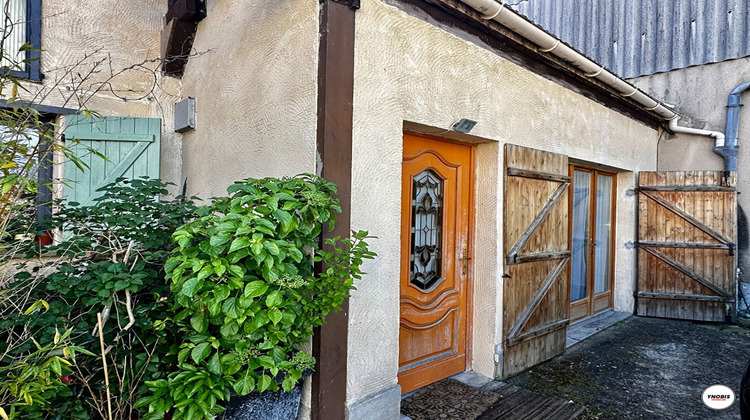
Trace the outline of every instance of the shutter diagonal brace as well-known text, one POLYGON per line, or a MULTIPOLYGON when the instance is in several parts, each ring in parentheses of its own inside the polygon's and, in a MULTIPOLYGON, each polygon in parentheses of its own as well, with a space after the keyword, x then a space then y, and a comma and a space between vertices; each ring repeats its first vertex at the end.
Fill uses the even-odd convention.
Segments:
POLYGON ((721 296, 727 298, 731 298, 731 294, 720 287, 712 283, 707 279, 694 272, 682 264, 657 250, 649 247, 643 246, 642 249, 665 263, 701 284, 721 296))
MULTIPOLYGON (((92 190, 96 191, 105 186, 114 182, 118 178, 123 176, 125 172, 138 158, 147 148, 151 142, 138 142, 118 164, 108 172, 110 173, 92 190)), ((83 206, 89 205, 93 204, 93 200, 86 200, 88 201, 80 204, 83 206)))
POLYGON ((515 264, 520 263, 519 258, 519 253, 528 242, 532 236, 541 225, 546 218, 557 203, 563 196, 570 184, 570 181, 563 181, 544 206, 526 230, 510 250, 506 259, 507 264, 515 264))
MULTIPOLYGON (((519 318, 510 330, 507 339, 507 345, 512 345, 524 339, 526 334, 520 334, 520 331, 524 328, 534 312, 538 307, 543 299, 551 288, 557 278, 559 277, 570 258, 566 257, 561 259, 548 275, 540 287, 532 298, 529 304, 524 310, 519 318)), ((567 325, 568 319, 557 321, 552 324, 539 327, 529 333, 541 330, 545 330, 547 327, 560 325, 561 326, 567 325)))
POLYGON ((700 221, 691 215, 680 209, 670 202, 651 191, 647 191, 641 188, 640 192, 658 204, 672 212, 715 239, 721 243, 726 245, 731 248, 734 247, 733 241, 700 221))

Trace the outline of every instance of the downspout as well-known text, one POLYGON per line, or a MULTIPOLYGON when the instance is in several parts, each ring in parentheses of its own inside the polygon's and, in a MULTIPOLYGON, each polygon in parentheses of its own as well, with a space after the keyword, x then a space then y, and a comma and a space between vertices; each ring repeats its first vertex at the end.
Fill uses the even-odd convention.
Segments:
POLYGON ((726 128, 726 142, 722 146, 717 145, 714 151, 725 158, 725 171, 737 171, 737 163, 738 147, 737 143, 738 137, 740 109, 742 105, 741 100, 742 93, 750 88, 750 83, 745 83, 735 88, 730 94, 728 100, 728 106, 726 128))

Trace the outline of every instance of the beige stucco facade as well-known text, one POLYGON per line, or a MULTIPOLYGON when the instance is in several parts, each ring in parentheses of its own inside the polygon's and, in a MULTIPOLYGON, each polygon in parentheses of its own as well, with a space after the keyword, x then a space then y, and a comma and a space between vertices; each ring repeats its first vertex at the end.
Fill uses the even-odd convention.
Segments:
POLYGON ((193 48, 199 55, 190 59, 183 77, 181 97, 196 97, 196 129, 181 135, 183 151, 182 179, 187 179, 188 193, 208 197, 225 194, 226 187, 234 181, 249 177, 288 176, 304 172, 314 173, 316 168, 317 85, 318 35, 319 4, 315 1, 293 0, 252 0, 248 1, 215 1, 208 4, 208 16, 199 24, 193 48))
MULTIPOLYGON (((750 57, 680 69, 634 79, 630 81, 643 90, 659 97, 664 101, 676 105, 675 111, 684 116, 681 125, 723 132, 726 128, 727 104, 729 93, 736 87, 744 83, 750 82, 750 57)), ((658 164, 659 170, 724 170, 724 159, 713 151, 714 138, 681 134, 677 135, 669 135, 665 133, 659 144, 659 155, 658 164)), ((740 112, 740 124, 738 132, 739 153, 738 158, 738 221, 739 229, 738 236, 740 279, 745 282, 750 281, 750 252, 748 245, 747 214, 750 210, 750 150, 746 142, 750 137, 750 117, 747 113, 747 108, 743 107, 740 112)), ((745 93, 744 102, 750 101, 750 93, 745 93)))
MULTIPOLYGON (((510 143, 566 155, 578 163, 617 171, 614 310, 632 312, 635 281, 635 253, 624 244, 635 241, 636 200, 625 191, 635 187, 634 172, 657 169, 658 131, 501 57, 476 38, 445 28, 414 11, 401 10, 393 0, 367 0, 356 14, 351 226, 379 237, 370 243, 379 256, 363 268, 368 274, 359 282, 350 302, 347 365, 347 408, 351 419, 368 419, 369 407, 386 407, 376 414, 398 413, 399 288, 402 150, 404 129, 476 144, 474 299, 471 361, 473 370, 489 377, 500 377, 503 309, 503 145, 510 143), (479 122, 469 136, 457 136, 448 128, 462 117, 479 122)), ((320 6, 318 2, 301 0, 208 0, 208 16, 199 24, 191 57, 181 80, 163 76, 157 70, 160 38, 166 4, 163 0, 129 2, 45 0, 42 67, 47 77, 43 85, 31 84, 32 92, 49 88, 64 75, 64 68, 93 53, 84 61, 111 58, 117 70, 145 60, 150 71, 128 70, 112 81, 114 91, 96 92, 85 106, 106 115, 162 118, 161 178, 181 186, 187 180, 187 193, 207 199, 222 194, 230 183, 248 177, 283 176, 316 171, 317 87, 320 6), (182 135, 173 132, 172 111, 174 103, 189 96, 196 98, 196 128, 182 135)), ((66 107, 64 95, 52 92, 45 104, 66 107)), ((92 80, 103 81, 106 74, 96 73, 92 80)))
POLYGON ((578 161, 604 165, 618 170, 615 282, 615 310, 633 311, 634 251, 626 248, 624 243, 635 240, 635 198, 624 193, 634 186, 633 172, 656 169, 657 131, 503 59, 465 34, 459 37, 448 30, 381 1, 371 1, 357 13, 353 150, 352 229, 365 229, 380 239, 372 242, 379 257, 365 267, 367 274, 351 297, 349 341, 347 403, 354 407, 371 397, 377 398, 396 384, 398 365, 400 228, 402 135, 405 127, 436 136, 450 136, 449 126, 462 117, 478 121, 468 140, 479 144, 477 149, 476 250, 472 369, 488 377, 499 375, 495 349, 502 341, 502 180, 503 144, 510 143, 565 154, 578 161), (395 351, 371 351, 376 348, 395 351))

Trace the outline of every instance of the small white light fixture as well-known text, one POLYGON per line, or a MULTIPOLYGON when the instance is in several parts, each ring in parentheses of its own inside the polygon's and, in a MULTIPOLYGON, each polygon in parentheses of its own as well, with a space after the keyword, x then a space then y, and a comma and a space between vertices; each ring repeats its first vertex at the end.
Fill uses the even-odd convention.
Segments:
POLYGON ((468 134, 474 127, 477 123, 477 122, 466 118, 462 118, 451 126, 451 130, 459 132, 468 134))

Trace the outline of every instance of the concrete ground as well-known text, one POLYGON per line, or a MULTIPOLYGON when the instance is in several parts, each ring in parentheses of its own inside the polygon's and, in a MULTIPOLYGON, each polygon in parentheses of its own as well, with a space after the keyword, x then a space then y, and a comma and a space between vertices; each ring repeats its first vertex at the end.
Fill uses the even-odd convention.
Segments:
POLYGON ((549 395, 568 399, 588 407, 581 419, 739 419, 739 403, 724 411, 714 411, 704 406, 701 400, 702 391, 710 385, 725 384, 738 392, 740 380, 750 360, 750 330, 729 326, 650 318, 631 317, 572 346, 561 356, 507 380, 511 384, 549 395))

